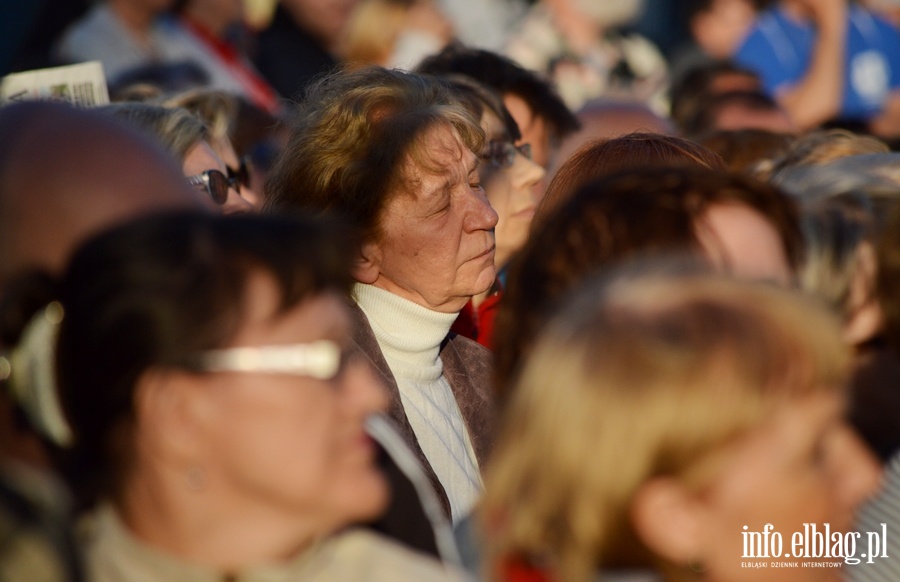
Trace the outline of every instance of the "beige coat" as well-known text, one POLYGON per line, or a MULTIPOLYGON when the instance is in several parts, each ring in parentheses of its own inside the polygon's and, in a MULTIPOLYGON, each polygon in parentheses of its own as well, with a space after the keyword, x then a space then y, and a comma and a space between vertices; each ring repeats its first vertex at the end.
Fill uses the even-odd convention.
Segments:
POLYGON ((326 582, 364 580, 370 582, 394 582, 404 580, 427 582, 454 582, 467 580, 464 575, 442 566, 435 560, 408 550, 371 532, 363 530, 349 530, 318 542, 290 563, 260 566, 229 574, 182 562, 141 542, 125 529, 112 507, 104 506, 88 517, 82 525, 82 541, 87 563, 88 579, 93 582, 228 582, 326 582))

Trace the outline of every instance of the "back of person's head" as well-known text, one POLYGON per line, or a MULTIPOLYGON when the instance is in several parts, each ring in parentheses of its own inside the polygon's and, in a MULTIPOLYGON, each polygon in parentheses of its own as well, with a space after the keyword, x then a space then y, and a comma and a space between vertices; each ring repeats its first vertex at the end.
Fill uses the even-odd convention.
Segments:
POLYGON ((822 164, 790 165, 780 168, 771 175, 767 181, 800 200, 813 200, 854 191, 865 193, 873 206, 876 234, 884 229, 884 222, 890 211, 894 193, 900 186, 900 153, 888 152, 840 157, 822 164))
POLYGON ((337 52, 350 68, 372 65, 389 66, 395 45, 407 21, 407 13, 414 4, 416 0, 361 0, 354 9, 347 24, 346 29, 337 52))
POLYGON ((438 53, 426 58, 417 68, 417 72, 435 75, 458 74, 468 76, 493 89, 502 95, 513 94, 521 98, 533 112, 534 116, 542 118, 549 124, 552 135, 557 142, 580 127, 578 120, 561 99, 551 84, 534 73, 520 66, 508 58, 486 50, 469 48, 456 44, 451 44, 438 53))
MULTIPOLYGON (((226 347, 241 327, 251 306, 248 285, 254 275, 262 273, 273 280, 279 294, 277 313, 285 312, 314 295, 329 291, 345 294, 350 287, 350 239, 340 225, 310 219, 246 216, 224 218, 206 215, 178 213, 142 218, 98 234, 81 247, 59 279, 42 274, 23 276, 3 307, 3 342, 24 351, 23 360, 33 365, 48 365, 38 353, 31 353, 31 338, 50 316, 58 332, 55 359, 60 399, 74 439, 73 455, 67 465, 81 504, 120 494, 121 481, 134 457, 132 436, 137 382, 145 374, 170 368, 190 370, 190 357, 205 350, 226 347)), ((46 382, 13 365, 10 382, 46 382)))
MULTIPOLYGON (((504 133, 503 140, 518 142, 522 137, 518 126, 503 103, 500 95, 487 86, 469 77, 463 75, 449 74, 437 77, 440 81, 446 83, 454 90, 462 105, 470 111, 475 119, 481 119, 485 112, 495 116, 502 124, 504 133)), ((489 140, 492 136, 486 136, 489 140)))
POLYGON ((811 131, 794 139, 789 149, 781 156, 775 159, 771 170, 772 180, 779 180, 778 175, 790 168, 797 167, 822 165, 835 160, 846 157, 888 153, 890 150, 888 145, 876 137, 858 134, 841 129, 811 131))
POLYGON ((237 98, 225 92, 207 89, 194 89, 169 96, 162 100, 160 104, 168 108, 183 108, 197 117, 207 128, 212 138, 219 139, 229 136, 237 113, 237 98))
POLYGON ((0 146, 0 283, 18 271, 36 267, 59 271, 76 244, 99 229, 138 214, 166 208, 203 208, 207 202, 186 184, 176 160, 153 140, 129 126, 95 110, 80 110, 66 105, 43 102, 29 102, 0 108, 0 132, 4 137, 0 146))
POLYGON ((688 134, 688 125, 706 105, 711 96, 732 91, 750 90, 762 88, 761 81, 755 73, 730 61, 714 61, 691 68, 673 82, 670 90, 671 116, 675 124, 683 133, 688 134))
POLYGON ((610 139, 596 140, 585 145, 560 166, 540 203, 537 213, 539 219, 567 200, 582 186, 597 178, 627 170, 676 166, 693 166, 711 169, 724 169, 724 163, 717 154, 694 142, 680 137, 650 133, 633 133, 610 139))
POLYGON ((770 96, 761 90, 749 90, 731 91, 710 96, 692 118, 687 121, 684 132, 691 137, 718 130, 763 129, 777 132, 794 133, 797 128, 784 108, 770 96))
MULTIPOLYGON (((703 494, 736 472, 736 465, 793 483, 802 458, 774 459, 753 448, 752 467, 744 467, 749 455, 734 459, 736 442, 772 432, 767 423, 815 398, 830 402, 841 394, 849 363, 849 354, 840 340, 836 323, 828 314, 789 291, 695 272, 657 272, 646 267, 616 271, 582 286, 540 334, 506 408, 491 463, 486 469, 485 492, 479 511, 485 535, 490 573, 495 574, 514 563, 543 571, 543 579, 592 580, 598 571, 619 567, 660 569, 667 579, 681 580, 690 567, 707 569, 713 580, 736 580, 741 571, 728 549, 740 553, 740 526, 763 516, 785 527, 803 527, 790 521, 799 515, 810 521, 821 515, 816 500, 799 499, 792 486, 762 494, 745 484, 730 506, 707 507, 703 494), (692 507, 710 518, 696 531, 693 511, 662 512, 663 508, 675 510, 674 498, 696 500, 692 507), (794 502, 789 516, 764 513, 794 502), (666 541, 682 541, 677 551, 666 541), (663 501, 664 492, 677 496, 663 501)), ((865 467, 865 483, 854 489, 851 507, 874 490, 877 472, 857 441, 852 442, 852 468, 825 461, 831 469, 843 470, 842 482, 863 477, 847 473, 865 467)), ((792 417, 789 431, 820 433, 822 428, 800 427, 792 417)), ((827 487, 822 472, 816 472, 816 487, 827 487)), ((802 448, 804 460, 820 447, 802 448)), ((842 424, 837 439, 849 438, 842 424)))
POLYGON ((189 61, 154 63, 142 65, 126 70, 114 77, 109 84, 109 93, 113 101, 124 101, 136 85, 149 85, 157 88, 163 94, 175 93, 209 85, 210 77, 208 73, 196 63, 189 61))
POLYGON ((863 345, 879 333, 883 320, 881 306, 875 290, 878 265, 874 245, 886 230, 887 219, 900 201, 900 174, 896 170, 900 154, 882 153, 843 157, 823 164, 787 166, 778 171, 771 180, 797 201, 805 242, 806 252, 798 272, 798 281, 803 290, 821 299, 843 319, 845 340, 854 345, 863 345))
MULTIPOLYGON (((800 288, 822 300, 848 323, 862 308, 865 302, 874 298, 875 260, 871 243, 873 239, 873 210, 868 198, 862 191, 856 190, 839 194, 820 196, 808 196, 799 199, 800 223, 804 236, 806 252, 797 274, 800 288)), ((872 337, 853 338, 852 343, 859 343, 872 337)), ((870 330, 869 336, 877 330, 870 330)))
POLYGON ((762 129, 742 129, 738 130, 716 130, 698 137, 697 142, 720 155, 728 169, 763 179, 769 175, 774 160, 780 158, 789 148, 795 137, 790 134, 762 129))
POLYGON ((782 269, 795 269, 801 258, 802 240, 793 203, 773 187, 746 177, 700 167, 646 168, 600 178, 581 187, 568 199, 536 223, 523 249, 511 262, 504 298, 497 317, 494 344, 496 359, 496 389, 504 398, 520 366, 551 312, 570 289, 593 272, 623 261, 647 255, 690 253, 704 258, 722 270, 744 277, 777 278, 792 275, 780 273, 782 269), (739 208, 751 211, 755 220, 761 220, 770 233, 772 248, 764 251, 761 239, 754 241, 754 248, 728 249, 723 236, 710 222, 710 212, 722 208, 739 208), (757 261, 756 251, 767 254, 757 261), (762 272, 760 264, 772 269, 762 272))
MULTIPOLYGON (((570 158, 572 154, 589 142, 599 139, 611 139, 638 132, 668 135, 675 135, 675 129, 670 120, 655 113, 648 105, 638 102, 599 98, 588 102, 578 111, 577 116, 582 125, 581 129, 563 139, 555 160, 559 166, 570 158)), ((551 174, 556 168, 551 168, 551 174)))
POLYGON ((138 82, 122 88, 112 97, 112 102, 152 102, 165 96, 163 89, 156 85, 146 82, 138 82))
POLYGON ((121 102, 99 107, 98 111, 111 115, 125 122, 155 138, 172 154, 182 162, 192 147, 209 138, 209 131, 203 123, 186 109, 179 107, 166 107, 149 103, 131 102, 121 102))
POLYGON ((270 176, 267 186, 267 209, 281 211, 304 210, 337 213, 349 218, 361 231, 365 241, 380 237, 380 217, 390 196, 409 188, 410 176, 404 176, 400 166, 408 156, 420 166, 428 167, 430 154, 421 144, 426 131, 442 126, 452 128, 470 150, 477 153, 482 151, 484 134, 478 122, 460 102, 458 95, 446 84, 435 79, 408 72, 372 67, 349 72, 342 71, 325 78, 310 89, 297 114, 291 138, 270 176))

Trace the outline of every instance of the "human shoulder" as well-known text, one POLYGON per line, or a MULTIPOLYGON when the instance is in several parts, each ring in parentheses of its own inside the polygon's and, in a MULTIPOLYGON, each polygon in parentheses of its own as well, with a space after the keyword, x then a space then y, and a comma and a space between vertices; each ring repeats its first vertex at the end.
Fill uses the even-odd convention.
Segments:
POLYGON ((371 582, 385 582, 399 580, 414 580, 422 582, 461 582, 470 580, 461 570, 444 564, 426 555, 418 553, 368 530, 352 529, 334 536, 330 544, 331 563, 333 568, 328 571, 329 579, 350 580, 363 578, 371 582))
POLYGON ((481 391, 481 389, 488 390, 493 372, 494 360, 493 353, 484 346, 475 341, 458 334, 451 332, 440 348, 440 357, 443 363, 445 376, 450 380, 452 385, 457 373, 464 373, 470 382, 481 391))
POLYGON ((58 42, 57 50, 61 56, 68 60, 78 60, 91 57, 99 50, 105 49, 112 40, 120 35, 119 26, 114 16, 106 4, 99 3, 79 20, 70 25, 63 33, 58 42))

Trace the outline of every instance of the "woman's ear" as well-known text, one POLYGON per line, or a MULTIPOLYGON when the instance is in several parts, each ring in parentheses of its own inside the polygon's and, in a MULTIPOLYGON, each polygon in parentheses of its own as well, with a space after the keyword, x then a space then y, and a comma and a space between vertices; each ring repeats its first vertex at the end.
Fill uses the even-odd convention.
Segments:
POLYGON ((143 373, 137 381, 134 398, 135 414, 137 425, 136 435, 140 435, 137 447, 158 460, 178 464, 189 462, 204 454, 200 436, 202 432, 203 404, 200 400, 201 395, 196 388, 197 377, 180 371, 149 369, 143 373))
POLYGON ((361 283, 368 284, 372 284, 377 280, 380 273, 381 258, 382 256, 380 245, 376 242, 367 242, 362 245, 359 255, 354 263, 353 270, 353 277, 361 283))
POLYGON ((703 558, 703 521, 704 509, 703 502, 672 477, 658 477, 648 481, 639 488, 633 498, 630 509, 630 518, 635 532, 640 541, 654 554, 675 565, 683 566, 703 558))
POLYGON ((847 319, 844 324, 843 335, 846 342, 854 345, 863 343, 876 335, 881 329, 883 322, 883 315, 880 304, 876 296, 877 262, 876 253, 872 244, 867 241, 863 241, 856 250, 856 266, 850 282, 850 286, 847 299, 847 319))

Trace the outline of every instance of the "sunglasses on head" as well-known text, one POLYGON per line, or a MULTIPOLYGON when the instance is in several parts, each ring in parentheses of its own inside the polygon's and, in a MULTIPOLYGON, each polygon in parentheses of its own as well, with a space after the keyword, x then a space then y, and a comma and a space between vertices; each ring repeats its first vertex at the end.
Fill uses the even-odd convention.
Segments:
POLYGON ((531 148, 530 144, 524 144, 517 146, 508 141, 490 141, 486 150, 481 156, 481 158, 490 161, 492 165, 498 168, 508 168, 512 166, 517 154, 522 155, 528 159, 531 159, 531 148))
POLYGON ((225 203, 228 197, 228 192, 229 188, 234 188, 236 192, 240 193, 240 181, 236 178, 228 177, 218 170, 212 170, 205 171, 197 175, 187 177, 188 182, 193 186, 202 186, 210 196, 216 203, 221 205, 225 203))

